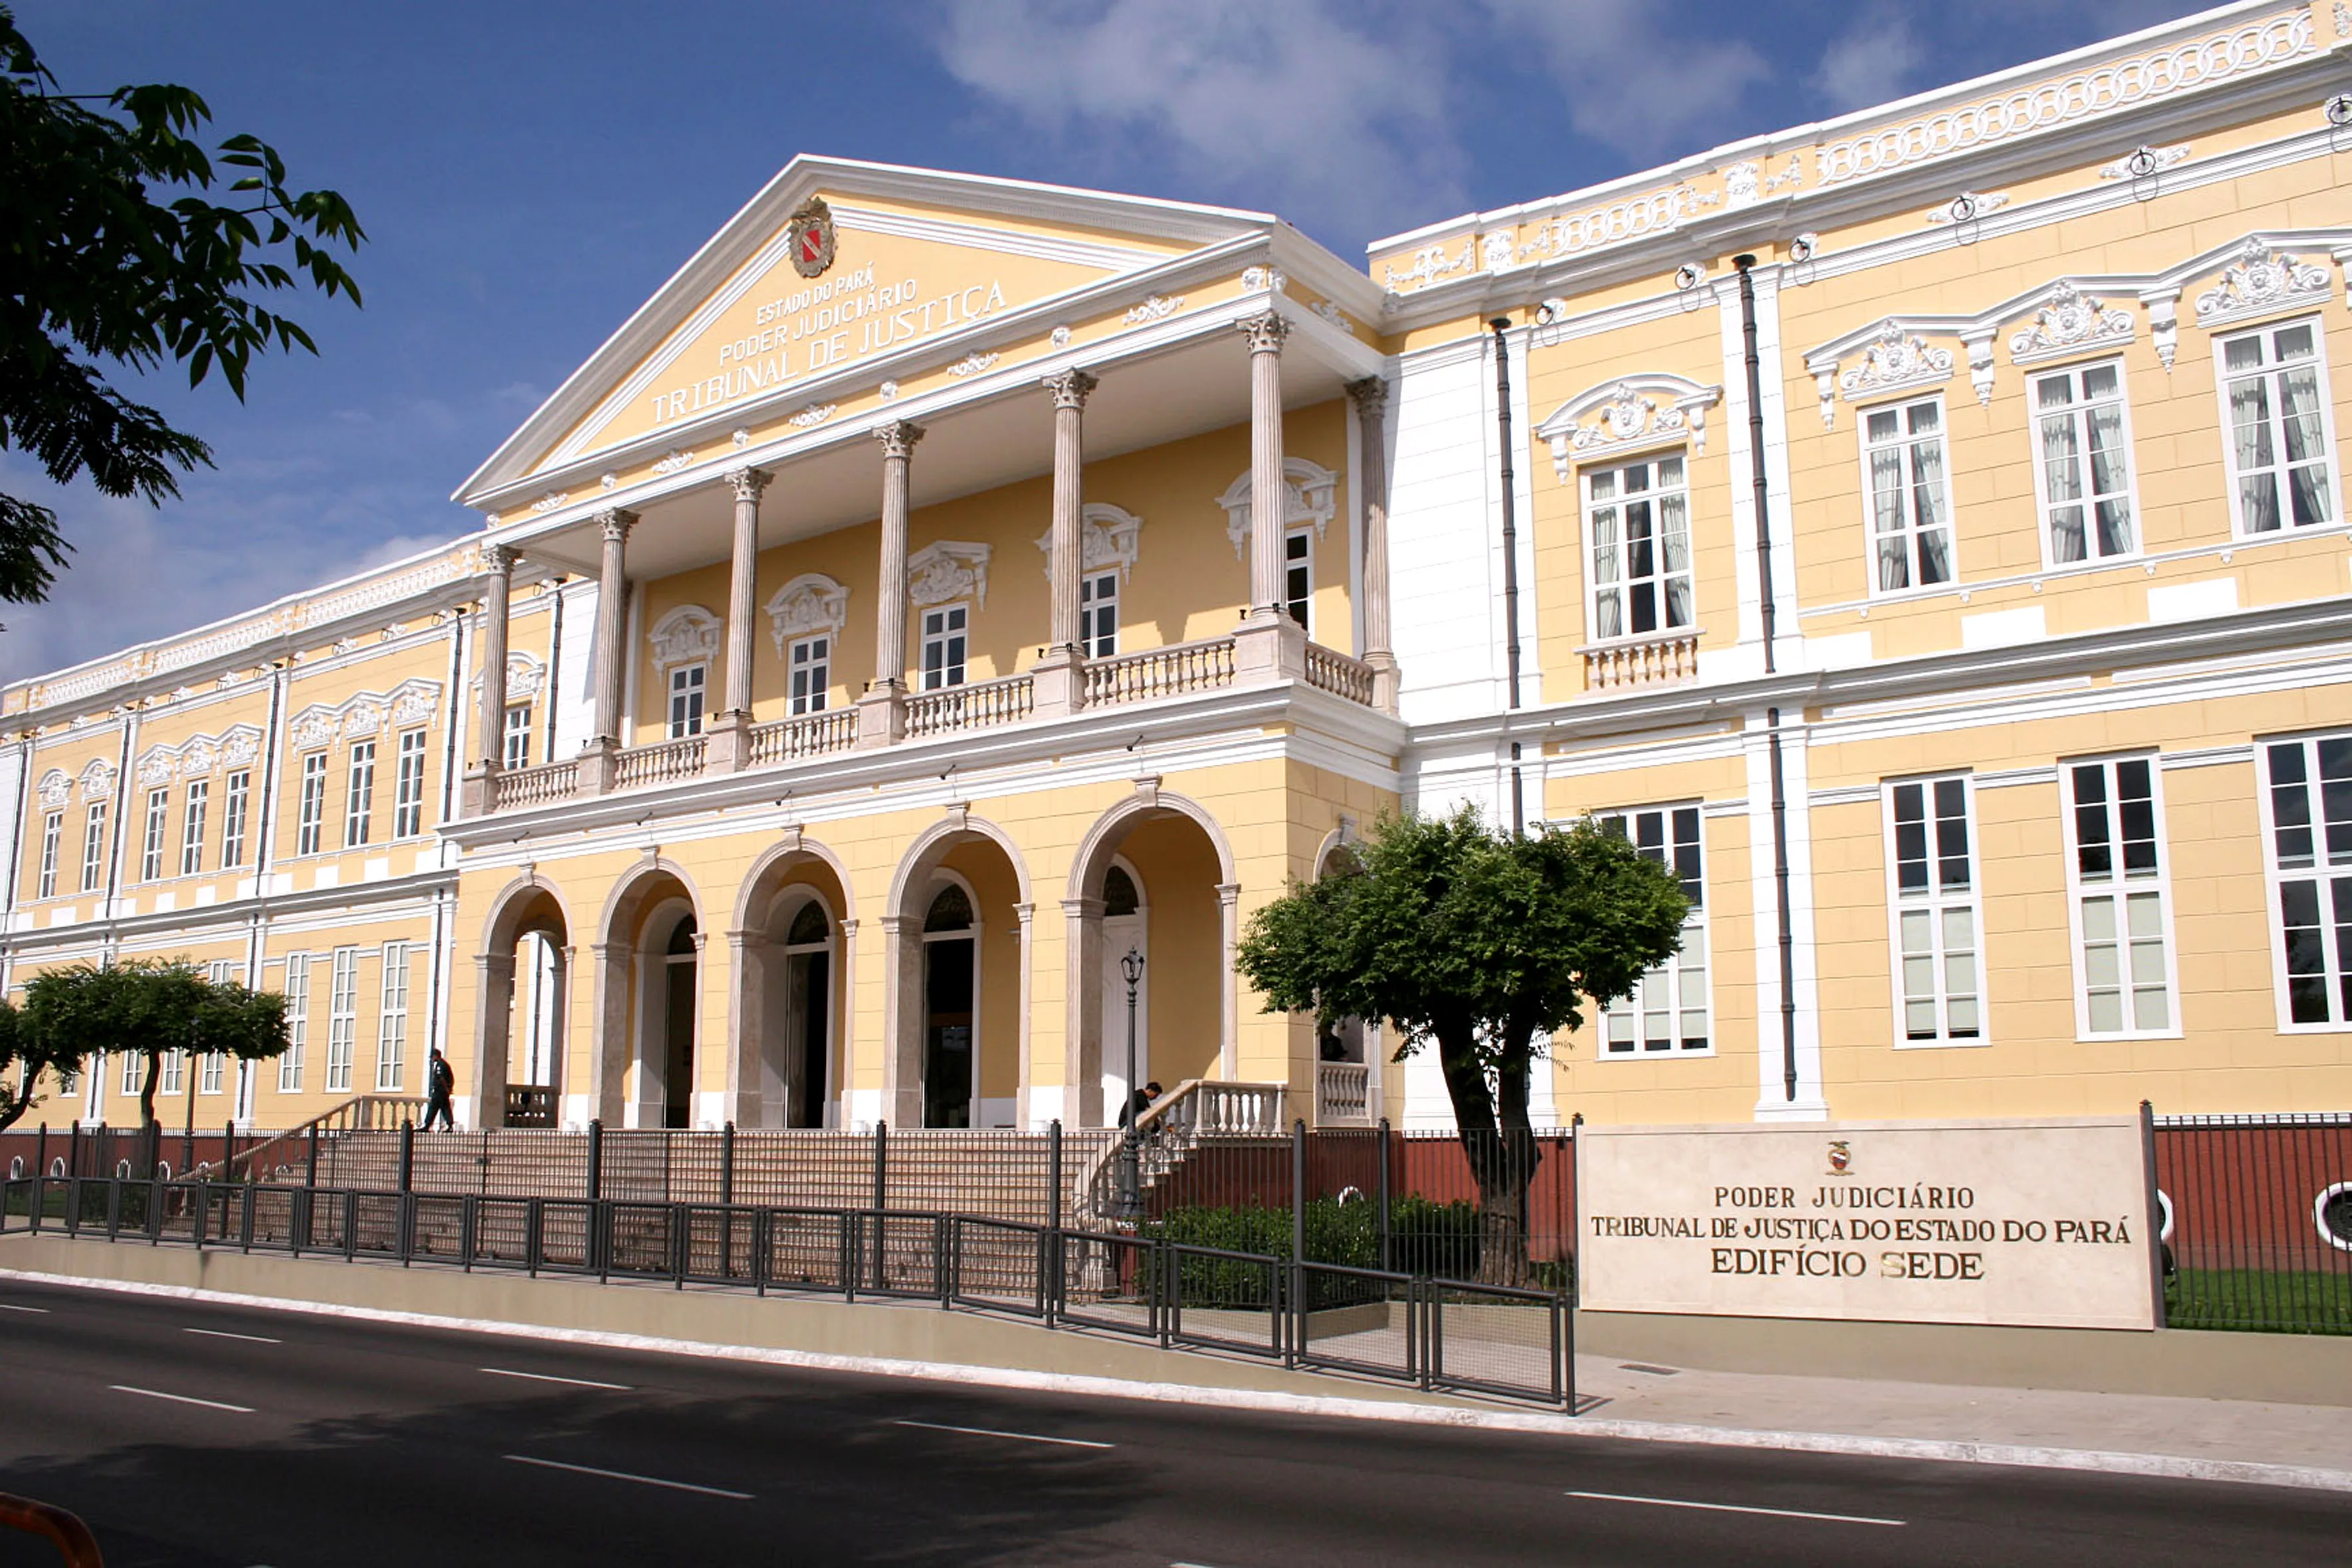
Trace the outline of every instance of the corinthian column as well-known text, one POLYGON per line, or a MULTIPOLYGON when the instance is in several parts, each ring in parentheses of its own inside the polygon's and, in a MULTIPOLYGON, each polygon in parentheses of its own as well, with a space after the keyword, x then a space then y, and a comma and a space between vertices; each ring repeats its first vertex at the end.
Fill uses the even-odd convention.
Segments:
POLYGON ((1033 704, 1038 717, 1051 717, 1074 711, 1083 705, 1085 649, 1080 636, 1080 599, 1084 577, 1082 531, 1082 416, 1086 399, 1097 384, 1095 377, 1076 367, 1044 380, 1055 409, 1049 561, 1051 582, 1048 652, 1033 671, 1033 704))
POLYGON ((734 498, 724 708, 709 731, 708 765, 719 772, 740 768, 749 756, 748 732, 751 721, 758 534, 761 496, 772 478, 768 473, 746 466, 725 475, 734 498))
POLYGON ((615 754, 620 748, 620 712, 626 651, 621 645, 625 635, 627 584, 625 544, 638 515, 624 509, 608 509, 596 516, 603 539, 593 652, 595 732, 582 754, 578 785, 583 793, 601 794, 611 787, 615 754))
POLYGON ((519 554, 511 546, 493 544, 485 546, 481 554, 487 571, 481 623, 481 689, 478 717, 478 745, 474 765, 466 773, 464 808, 468 816, 490 810, 495 791, 494 779, 502 765, 511 574, 519 554))
POLYGON ((1303 678, 1305 670, 1305 631, 1283 611, 1283 582, 1286 515, 1280 353, 1290 326, 1276 311, 1271 310, 1236 324, 1248 339, 1251 357, 1252 465, 1250 533, 1250 601, 1235 639, 1236 681, 1253 684, 1303 678))
POLYGON ((925 432, 923 428, 905 420, 881 426, 875 433, 884 453, 875 676, 860 703, 859 745, 893 744, 903 733, 908 607, 907 548, 911 452, 925 432))
POLYGON ((1374 705, 1387 711, 1396 711, 1398 675, 1391 643, 1387 515, 1388 498, 1384 437, 1388 388, 1384 379, 1374 375, 1349 384, 1346 389, 1355 406, 1359 421, 1360 481, 1362 501, 1362 611, 1363 646, 1357 652, 1374 671, 1374 705))

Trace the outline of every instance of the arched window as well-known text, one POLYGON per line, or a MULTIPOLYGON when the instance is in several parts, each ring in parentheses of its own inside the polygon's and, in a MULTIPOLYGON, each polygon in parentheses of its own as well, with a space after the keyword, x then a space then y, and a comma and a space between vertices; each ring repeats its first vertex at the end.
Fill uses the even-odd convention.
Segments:
POLYGON ((1106 872, 1103 888, 1104 915, 1113 917, 1134 915, 1139 910, 1139 896, 1134 881, 1125 869, 1114 865, 1106 872))
POLYGON ((813 898, 804 904, 793 918, 786 939, 788 945, 824 942, 830 937, 830 927, 824 908, 813 898))
POLYGON ((936 895, 926 917, 923 929, 927 932, 950 931, 969 929, 974 921, 969 897, 960 886, 949 884, 936 895))
POLYGON ((684 955, 689 956, 695 953, 695 939, 698 930, 695 919, 689 915, 681 919, 674 929, 667 943, 667 954, 673 957, 684 955))

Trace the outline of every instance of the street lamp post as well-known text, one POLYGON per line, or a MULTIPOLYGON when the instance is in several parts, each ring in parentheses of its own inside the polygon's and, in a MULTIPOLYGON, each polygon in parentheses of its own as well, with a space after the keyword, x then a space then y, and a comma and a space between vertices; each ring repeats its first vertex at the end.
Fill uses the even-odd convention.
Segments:
POLYGON ((1137 1102, 1137 1002, 1145 960, 1139 951, 1131 947, 1120 961, 1127 989, 1127 1025, 1125 1091, 1126 1104, 1121 1110, 1124 1131, 1121 1159, 1121 1193, 1123 1215, 1130 1220, 1139 1217, 1141 1210, 1139 1174, 1139 1108, 1137 1102))

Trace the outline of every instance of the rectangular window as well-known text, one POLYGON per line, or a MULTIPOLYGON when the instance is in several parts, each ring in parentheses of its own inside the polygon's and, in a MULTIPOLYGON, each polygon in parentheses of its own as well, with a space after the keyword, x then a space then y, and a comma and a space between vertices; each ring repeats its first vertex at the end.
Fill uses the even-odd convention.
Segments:
POLYGON ((700 662, 671 668, 668 678, 668 738, 674 740, 700 734, 703 722, 708 667, 700 662))
MULTIPOLYGON (((183 1049, 173 1049, 159 1054, 158 1098, 179 1095, 184 1091, 185 1066, 188 1054, 183 1049)), ((136 1092, 135 1088, 127 1088, 125 1092, 136 1092)))
POLYGON ((1909 1044, 1974 1043, 1983 1038, 1979 931, 1968 782, 1964 776, 1895 784, 1887 791, 1889 859, 1893 873, 1892 921, 1900 1039, 1909 1044))
POLYGON ((789 672, 790 715, 799 715, 824 710, 829 689, 830 635, 820 635, 795 639, 790 646, 788 663, 789 672))
POLYGON ((289 1047, 279 1058, 278 1089, 279 1093, 300 1093, 302 1087, 310 983, 310 954, 299 952, 287 955, 284 985, 289 1047))
POLYGON ((2065 765, 2071 805, 2069 821, 2076 907, 2080 1026, 2086 1037, 2175 1033, 2155 758, 2138 757, 2065 765))
POLYGON ((505 712, 503 736, 502 764, 508 771, 519 771, 530 766, 532 708, 529 703, 509 704, 505 712))
POLYGON ((1285 536, 1283 591, 1285 610, 1300 626, 1311 629, 1311 607, 1313 585, 1313 532, 1311 529, 1297 529, 1285 536))
POLYGON ((1874 584, 1878 592, 1894 592, 1950 582, 1953 576, 1951 512, 1947 478, 1942 401, 1937 397, 1869 411, 1864 416, 1864 463, 1872 506, 1874 584))
POLYGON ((426 734, 423 729, 404 731, 399 738, 397 758, 394 838, 413 837, 422 832, 426 765, 426 734))
POLYGON ((2240 531, 2251 534, 2336 522, 2327 397, 2317 323, 2307 321, 2265 329, 2220 342, 2229 454, 2240 531))
MULTIPOLYGON (((129 1051, 123 1054, 121 1079, 121 1093, 125 1096, 134 1096, 142 1092, 144 1064, 143 1052, 129 1051)), ((177 1056, 178 1052, 166 1052, 165 1057, 177 1056)))
POLYGON ((240 771, 228 774, 226 788, 221 864, 224 869, 240 867, 244 861, 250 781, 250 771, 240 771))
POLYGON ((2109 363, 2037 375, 2032 380, 2038 448, 2037 480, 2050 563, 2060 564, 2130 555, 2136 552, 2127 423, 2120 363, 2109 363))
POLYGON ((1081 580, 1080 621, 1080 644, 1088 657, 1103 659, 1116 656, 1119 621, 1118 592, 1120 579, 1116 572, 1089 574, 1081 580))
POLYGON ((156 881, 163 877, 163 851, 168 813, 168 788, 151 789, 147 794, 140 878, 142 881, 156 881))
POLYGON ((298 824, 297 856, 317 855, 320 848, 326 783, 327 760, 324 752, 313 752, 304 756, 298 824))
POLYGON ((363 847, 370 841, 375 744, 373 740, 355 742, 350 749, 344 847, 363 847))
POLYGON ((376 1086, 377 1090, 396 1092, 402 1088, 409 986, 409 949, 405 942, 387 942, 383 949, 376 1086))
POLYGON ((924 611, 922 625, 922 689, 927 690, 962 685, 965 680, 968 624, 968 607, 958 604, 924 611))
POLYGON ((1678 953, 1641 977, 1633 994, 1610 1005, 1602 1020, 1602 1055, 1610 1057, 1708 1052, 1711 1043, 1700 810, 1696 805, 1625 812, 1601 816, 1601 826, 1629 839, 1643 858, 1670 868, 1689 900, 1678 953))
POLYGON ((1591 541, 1591 636, 1595 640, 1654 635, 1693 625, 1693 601, 1685 458, 1676 454, 1622 467, 1588 471, 1584 476, 1587 531, 1591 541))
POLYGON ((47 900, 55 895, 58 867, 61 843, 63 811, 50 811, 44 819, 40 864, 37 897, 47 900))
POLYGON ((109 806, 105 801, 91 802, 87 808, 81 874, 81 890, 86 893, 100 890, 104 881, 105 848, 109 806))
POLYGON ((2268 825, 2279 943, 2282 1016, 2291 1025, 2342 1027, 2352 1024, 2352 734, 2267 743, 2262 747, 2267 775, 2268 825))
POLYGON ((204 1095, 217 1095, 223 1092, 225 1053, 209 1051, 199 1058, 198 1091, 204 1095))
POLYGON ((358 949, 345 946, 333 951, 331 993, 330 1030, 325 1088, 329 1093, 351 1091, 356 1026, 356 1004, 358 949))
POLYGON ((209 780, 194 780, 188 784, 185 795, 183 838, 180 858, 180 876, 194 876, 201 871, 209 795, 209 780))

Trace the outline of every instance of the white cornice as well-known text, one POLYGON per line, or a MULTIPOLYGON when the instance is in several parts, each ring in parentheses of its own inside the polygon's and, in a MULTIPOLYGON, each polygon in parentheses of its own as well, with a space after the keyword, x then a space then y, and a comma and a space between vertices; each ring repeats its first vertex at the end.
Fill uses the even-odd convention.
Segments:
POLYGON ((184 909, 35 928, 9 933, 0 943, 0 952, 18 957, 93 943, 131 942, 160 935, 173 935, 190 942, 219 940, 260 920, 326 910, 366 910, 373 919, 386 905, 414 904, 425 909, 433 893, 456 891, 460 872, 453 867, 374 881, 279 894, 261 894, 184 909))

